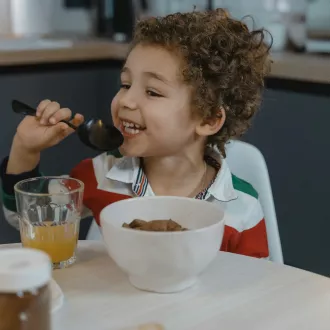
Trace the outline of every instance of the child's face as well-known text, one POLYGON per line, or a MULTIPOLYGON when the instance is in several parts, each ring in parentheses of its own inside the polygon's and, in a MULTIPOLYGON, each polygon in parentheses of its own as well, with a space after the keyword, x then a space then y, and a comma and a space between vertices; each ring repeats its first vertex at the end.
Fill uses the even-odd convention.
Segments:
POLYGON ((200 136, 196 133, 196 128, 200 123, 200 119, 192 117, 191 102, 191 88, 180 80, 180 62, 175 55, 160 47, 138 45, 130 53, 124 66, 121 76, 121 88, 113 100, 111 108, 114 125, 122 131, 125 138, 121 150, 124 155, 141 157, 160 156, 170 156, 183 152, 195 145, 202 146, 206 137, 200 136), (129 124, 137 127, 125 128, 129 124))

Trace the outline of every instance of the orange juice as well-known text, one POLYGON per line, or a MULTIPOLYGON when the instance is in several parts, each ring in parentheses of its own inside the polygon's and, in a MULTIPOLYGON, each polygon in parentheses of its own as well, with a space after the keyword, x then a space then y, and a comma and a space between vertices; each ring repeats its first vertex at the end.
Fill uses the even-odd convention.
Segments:
POLYGON ((31 225, 21 229, 21 240, 24 247, 39 249, 49 254, 53 263, 58 263, 69 260, 74 254, 76 248, 79 230, 79 221, 72 223, 68 223, 55 225, 51 222, 44 221, 42 226, 35 226, 31 225))

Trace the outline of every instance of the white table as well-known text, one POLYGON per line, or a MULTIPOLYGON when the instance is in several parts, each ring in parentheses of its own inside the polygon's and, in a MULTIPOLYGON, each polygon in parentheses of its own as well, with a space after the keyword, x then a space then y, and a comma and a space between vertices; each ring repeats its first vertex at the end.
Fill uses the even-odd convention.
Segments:
POLYGON ((330 279, 297 269, 264 261, 221 252, 214 263, 201 277, 198 285, 182 293, 161 295, 139 291, 130 285, 127 278, 107 255, 101 242, 91 241, 79 241, 77 263, 70 268, 54 271, 54 277, 65 293, 65 304, 53 317, 53 330, 116 330, 151 322, 162 324, 166 330, 326 330, 330 330, 330 279))

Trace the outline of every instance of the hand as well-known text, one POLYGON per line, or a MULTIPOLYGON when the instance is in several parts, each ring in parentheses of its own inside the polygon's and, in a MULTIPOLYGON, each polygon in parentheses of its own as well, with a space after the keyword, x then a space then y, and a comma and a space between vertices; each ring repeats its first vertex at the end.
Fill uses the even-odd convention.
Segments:
MULTIPOLYGON (((15 175, 33 170, 36 167, 40 160, 40 152, 59 143, 66 137, 75 131, 66 124, 59 121, 64 120, 70 120, 72 115, 71 109, 65 108, 61 108, 59 103, 48 100, 44 100, 38 105, 36 117, 30 116, 26 116, 19 125, 15 136, 12 145, 6 171, 7 174, 15 174, 15 175)), ((76 114, 71 123, 78 127, 84 121, 84 117, 80 114, 76 114)))
MULTIPOLYGON (((39 153, 43 150, 53 146, 57 144, 75 131, 66 124, 61 122, 61 120, 70 120, 72 115, 70 108, 61 108, 59 103, 48 100, 44 100, 37 106, 37 117, 30 116, 26 116, 18 126, 16 135, 15 137, 16 143, 20 144, 20 149, 25 149, 33 153, 39 153)), ((76 126, 78 126, 83 123, 84 118, 81 114, 77 114, 70 122, 76 126)))

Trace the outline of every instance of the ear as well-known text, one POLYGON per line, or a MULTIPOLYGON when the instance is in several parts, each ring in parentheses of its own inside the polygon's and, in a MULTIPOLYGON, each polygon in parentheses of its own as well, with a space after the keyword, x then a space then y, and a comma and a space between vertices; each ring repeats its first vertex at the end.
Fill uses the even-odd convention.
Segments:
POLYGON ((205 119, 198 124, 196 128, 196 133, 200 136, 206 137, 209 136, 213 135, 220 131, 224 124, 226 119, 226 114, 224 109, 220 107, 218 115, 215 118, 205 119))

